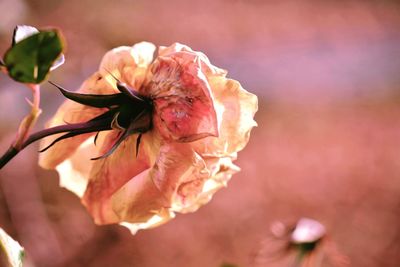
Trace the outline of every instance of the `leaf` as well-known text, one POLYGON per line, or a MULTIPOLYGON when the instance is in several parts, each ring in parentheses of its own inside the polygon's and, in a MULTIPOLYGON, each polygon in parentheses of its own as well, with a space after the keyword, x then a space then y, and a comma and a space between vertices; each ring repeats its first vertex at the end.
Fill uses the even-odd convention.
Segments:
POLYGON ((61 35, 58 30, 45 30, 30 36, 18 42, 7 51, 4 57, 4 63, 8 71, 10 77, 19 82, 38 84, 45 80, 54 62, 60 57, 63 50, 63 44, 61 35))
MULTIPOLYGON (((35 34, 39 33, 39 31, 37 28, 27 25, 17 25, 14 30, 12 42, 12 46, 13 46, 17 43, 35 34)), ((50 69, 50 71, 52 71, 60 66, 65 62, 65 58, 63 54, 61 54, 56 61, 55 61, 50 69)))

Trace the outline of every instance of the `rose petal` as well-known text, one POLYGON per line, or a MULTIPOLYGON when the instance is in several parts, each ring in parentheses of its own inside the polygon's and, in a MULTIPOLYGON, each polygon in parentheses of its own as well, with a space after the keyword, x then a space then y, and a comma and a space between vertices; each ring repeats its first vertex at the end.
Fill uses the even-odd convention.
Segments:
POLYGON ((155 107, 154 120, 153 118, 155 128, 160 131, 164 139, 182 142, 190 142, 208 136, 218 136, 218 123, 213 104, 213 99, 207 79, 200 70, 199 62, 190 61, 186 63, 184 59, 173 56, 171 57, 159 57, 152 65, 151 70, 153 74, 152 80, 148 86, 148 93, 152 96, 155 107))
MULTIPOLYGON (((93 161, 91 171, 89 175, 89 182, 82 201, 95 219, 96 223, 101 224, 118 222, 119 220, 110 207, 110 197, 126 183, 133 178, 150 167, 154 162, 157 149, 156 139, 149 133, 143 135, 139 148, 138 156, 136 158, 136 145, 137 135, 130 136, 127 140, 120 144, 116 151, 106 158, 93 161)), ((118 131, 113 131, 105 137, 98 156, 101 156, 109 150, 118 138, 118 131)))
POLYGON ((178 57, 184 58, 187 61, 196 61, 200 62, 201 69, 204 73, 208 75, 212 75, 225 76, 228 72, 226 70, 219 68, 211 64, 207 56, 201 52, 194 51, 189 47, 185 45, 179 43, 175 43, 168 47, 162 46, 159 47, 159 56, 170 56, 174 55, 178 57))
POLYGON ((141 42, 131 47, 123 46, 113 49, 105 54, 100 65, 99 70, 103 75, 105 75, 111 84, 115 84, 115 78, 130 85, 134 89, 138 90, 144 81, 148 70, 148 65, 153 61, 153 55, 156 47, 152 43, 146 42, 141 42))
POLYGON ((186 206, 180 206, 176 205, 173 209, 174 211, 182 213, 194 212, 199 208, 210 201, 215 192, 222 188, 227 186, 227 182, 231 179, 232 175, 240 171, 240 168, 232 163, 233 158, 228 157, 224 158, 209 158, 205 160, 207 167, 211 174, 209 178, 202 185, 200 190, 195 197, 190 202, 186 202, 186 206))
POLYGON ((156 215, 166 220, 171 217, 171 207, 178 205, 185 206, 187 200, 198 194, 197 190, 186 192, 183 196, 179 190, 180 186, 190 181, 199 180, 205 181, 209 175, 204 162, 191 148, 188 144, 171 143, 163 145, 160 149, 159 156, 154 166, 148 171, 142 173, 132 179, 116 193, 112 196, 113 209, 119 216, 120 220, 131 223, 147 223, 156 215))
POLYGON ((144 229, 148 229, 156 227, 161 225, 167 222, 175 217, 175 214, 171 211, 167 209, 164 209, 162 213, 153 215, 149 220, 143 223, 135 223, 121 222, 120 225, 121 225, 128 228, 133 236, 139 230, 144 229))
POLYGON ((214 105, 218 115, 220 116, 219 121, 221 122, 220 127, 220 134, 218 138, 214 137, 209 137, 195 142, 194 146, 196 151, 203 156, 215 156, 219 157, 228 156, 243 149, 248 141, 251 129, 257 125, 253 118, 258 106, 257 97, 241 87, 240 83, 234 80, 221 77, 211 77, 209 79, 214 97, 214 105))
POLYGON ((73 154, 60 164, 56 168, 59 174, 60 180, 60 186, 64 187, 77 195, 77 196, 82 197, 87 185, 92 163, 90 159, 94 156, 96 152, 96 148, 93 144, 94 137, 91 137, 81 144, 77 150, 73 154))

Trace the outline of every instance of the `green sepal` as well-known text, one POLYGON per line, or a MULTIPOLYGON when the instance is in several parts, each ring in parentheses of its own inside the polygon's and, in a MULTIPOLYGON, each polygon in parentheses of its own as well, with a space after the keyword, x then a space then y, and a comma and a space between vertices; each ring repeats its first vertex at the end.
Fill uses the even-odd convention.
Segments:
POLYGON ((53 64, 61 55, 64 47, 61 34, 58 30, 55 29, 51 30, 44 30, 30 36, 16 43, 4 54, 4 63, 10 77, 18 82, 38 84, 45 80, 53 64))
POLYGON ((114 106, 119 105, 124 102, 125 96, 121 93, 103 95, 97 94, 86 94, 71 92, 56 84, 50 81, 48 82, 58 88, 63 95, 67 98, 75 102, 85 105, 98 108, 110 108, 114 106))

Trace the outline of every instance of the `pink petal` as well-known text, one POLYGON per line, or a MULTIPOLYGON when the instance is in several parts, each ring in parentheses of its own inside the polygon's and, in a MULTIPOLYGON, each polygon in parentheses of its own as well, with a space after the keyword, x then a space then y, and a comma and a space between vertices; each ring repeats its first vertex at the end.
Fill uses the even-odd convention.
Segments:
POLYGON ((164 58, 160 57, 154 62, 151 68, 153 77, 148 87, 148 92, 152 98, 155 106, 154 123, 155 128, 160 132, 164 139, 182 142, 189 142, 203 138, 207 136, 218 136, 218 122, 213 103, 213 98, 208 81, 200 69, 200 63, 197 61, 190 61, 186 62, 185 59, 174 56, 164 58))
POLYGON ((113 209, 120 219, 120 220, 131 223, 146 223, 156 215, 166 220, 171 217, 171 212, 176 207, 186 206, 186 202, 197 196, 202 191, 197 188, 181 193, 182 186, 191 181, 195 181, 201 184, 201 188, 205 180, 209 177, 209 173, 203 160, 192 150, 188 144, 171 143, 163 145, 160 150, 160 153, 154 165, 150 170, 140 174, 132 179, 117 192, 113 195, 112 200, 113 209))
POLYGON ((212 75, 225 76, 227 72, 226 70, 217 67, 211 64, 207 56, 201 52, 194 51, 188 46, 179 43, 175 43, 168 47, 160 46, 158 50, 159 56, 165 57, 174 55, 174 56, 183 58, 187 61, 200 61, 201 70, 207 75, 212 75))
MULTIPOLYGON (((92 215, 95 219, 96 223, 100 224, 120 222, 120 220, 111 208, 110 203, 110 197, 126 183, 150 167, 154 160, 156 151, 158 150, 157 144, 157 139, 153 137, 151 133, 142 135, 138 156, 136 158, 136 141, 137 135, 133 135, 125 141, 109 156, 103 159, 93 161, 91 171, 89 175, 89 182, 82 201, 92 215)), ((118 131, 113 131, 106 136, 99 152, 99 156, 107 152, 118 138, 118 131)))

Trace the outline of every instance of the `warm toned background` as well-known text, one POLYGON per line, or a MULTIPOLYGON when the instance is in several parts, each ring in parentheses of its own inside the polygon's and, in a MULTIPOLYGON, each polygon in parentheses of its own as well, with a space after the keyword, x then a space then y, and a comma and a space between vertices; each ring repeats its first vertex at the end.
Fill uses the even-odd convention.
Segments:
MULTIPOLYGON (((258 128, 254 130, 249 144, 239 156, 237 163, 243 170, 232 179, 228 187, 217 193, 212 202, 194 214, 180 215, 173 221, 159 228, 140 232, 133 237, 123 226, 95 226, 74 194, 58 187, 58 174, 37 168, 37 145, 25 151, 6 168, 0 171, 0 225, 21 242, 28 252, 27 266, 48 267, 109 267, 219 267, 223 262, 246 266, 287 266, 284 259, 266 263, 270 253, 276 246, 270 239, 270 224, 277 220, 288 222, 306 216, 323 222, 338 250, 347 255, 354 267, 399 267, 400 257, 400 4, 396 1, 238 1, 232 0, 174 1, 40 0, 0 0, 0 53, 8 47, 14 24, 30 24, 39 27, 51 25, 62 29, 68 43, 65 65, 53 73, 51 79, 73 90, 96 69, 103 54, 111 48, 146 40, 162 46, 178 41, 205 52, 214 64, 228 70, 230 77, 240 80, 244 87, 259 96, 258 128)), ((18 124, 29 108, 23 97, 29 97, 29 91, 0 74, 0 141, 3 151, 11 141, 18 124)), ((43 115, 38 124, 39 129, 62 101, 58 91, 46 84, 43 88, 43 115)))

